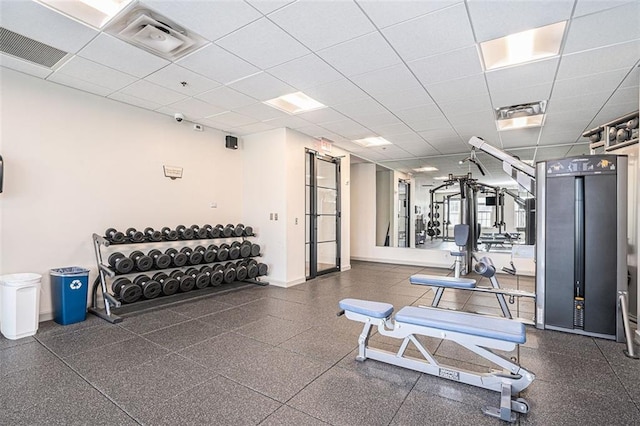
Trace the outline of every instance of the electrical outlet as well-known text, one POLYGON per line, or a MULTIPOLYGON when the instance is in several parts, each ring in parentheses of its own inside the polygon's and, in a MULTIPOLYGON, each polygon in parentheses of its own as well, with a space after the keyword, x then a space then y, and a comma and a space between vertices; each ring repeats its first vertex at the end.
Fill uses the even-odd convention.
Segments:
POLYGON ((211 202, 210 204, 210 208, 217 208, 217 202, 211 202))
POLYGON ((273 213, 270 213, 270 217, 269 220, 273 220, 273 213))
POLYGON ((296 226, 297 224, 298 226, 298 218, 295 218, 295 222, 294 220, 296 226))
POLYGON ((203 126, 200 124, 195 123, 193 126, 193 130, 196 131, 202 132, 203 130, 203 126))
POLYGON ((278 213, 274 213, 274 217, 277 222, 278 219, 278 213))

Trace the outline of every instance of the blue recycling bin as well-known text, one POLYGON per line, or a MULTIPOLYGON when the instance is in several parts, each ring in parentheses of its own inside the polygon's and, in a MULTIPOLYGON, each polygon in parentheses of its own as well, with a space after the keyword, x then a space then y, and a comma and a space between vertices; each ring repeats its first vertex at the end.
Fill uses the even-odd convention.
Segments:
POLYGON ((89 270, 78 267, 65 267, 50 270, 52 302, 54 314, 54 321, 59 324, 66 325, 83 321, 86 319, 89 270))

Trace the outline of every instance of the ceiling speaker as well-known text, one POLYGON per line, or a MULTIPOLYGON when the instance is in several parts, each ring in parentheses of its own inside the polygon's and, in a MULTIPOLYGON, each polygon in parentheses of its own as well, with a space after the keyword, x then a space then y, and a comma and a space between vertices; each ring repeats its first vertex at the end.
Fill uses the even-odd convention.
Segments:
POLYGON ((232 135, 227 135, 226 138, 226 145, 225 143, 226 148, 231 149, 237 149, 237 137, 231 136, 232 135))

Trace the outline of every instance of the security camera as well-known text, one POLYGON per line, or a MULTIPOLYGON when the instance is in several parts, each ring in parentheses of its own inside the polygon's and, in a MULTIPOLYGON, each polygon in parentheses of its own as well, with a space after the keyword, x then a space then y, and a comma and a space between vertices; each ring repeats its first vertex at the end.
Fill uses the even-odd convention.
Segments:
POLYGON ((175 113, 174 115, 174 119, 179 123, 181 123, 184 119, 184 115, 181 113, 175 113))

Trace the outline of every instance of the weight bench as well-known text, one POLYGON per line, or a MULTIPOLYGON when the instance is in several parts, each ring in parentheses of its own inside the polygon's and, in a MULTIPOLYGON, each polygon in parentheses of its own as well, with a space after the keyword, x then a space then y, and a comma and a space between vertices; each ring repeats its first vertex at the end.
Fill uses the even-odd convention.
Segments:
POLYGON ((490 349, 510 351, 526 340, 524 324, 503 318, 485 316, 463 312, 410 306, 405 307, 396 313, 395 318, 391 318, 394 308, 391 304, 355 299, 344 299, 339 302, 340 311, 339 315, 345 314, 348 319, 364 323, 364 327, 358 339, 359 349, 357 360, 364 361, 368 358, 420 372, 498 392, 501 396, 499 407, 483 407, 483 413, 513 423, 517 417, 514 412, 525 413, 529 412, 529 405, 525 399, 513 397, 533 383, 535 376, 517 364, 491 351, 490 349), (481 356, 502 369, 483 373, 478 373, 438 363, 434 356, 416 339, 418 335, 433 337, 452 341, 481 356), (397 353, 369 347, 368 342, 374 325, 381 335, 401 339, 402 343, 397 353), (404 355, 410 341, 413 343, 424 358, 420 359, 404 355))
MULTIPOLYGON (((443 295, 445 289, 450 288, 455 289, 477 291, 495 294, 504 318, 513 319, 512 315, 506 301, 505 295, 509 296, 509 302, 514 303, 515 297, 523 297, 536 298, 534 293, 519 290, 509 289, 502 289, 495 275, 495 267, 489 258, 483 257, 474 264, 474 271, 489 279, 492 285, 491 287, 478 287, 475 279, 437 276, 420 274, 415 274, 410 277, 410 283, 414 285, 424 285, 437 287, 431 306, 438 307, 443 295)), ((519 318, 516 319, 519 321, 527 324, 534 325, 535 321, 519 318)))

